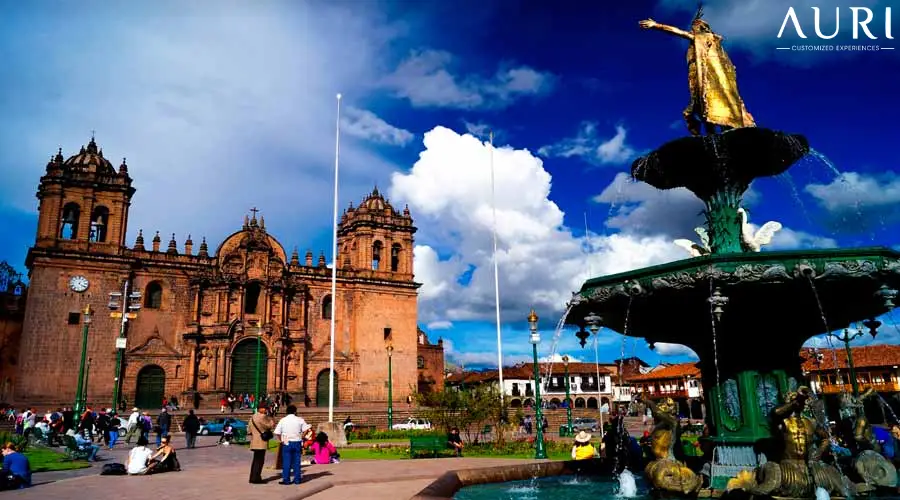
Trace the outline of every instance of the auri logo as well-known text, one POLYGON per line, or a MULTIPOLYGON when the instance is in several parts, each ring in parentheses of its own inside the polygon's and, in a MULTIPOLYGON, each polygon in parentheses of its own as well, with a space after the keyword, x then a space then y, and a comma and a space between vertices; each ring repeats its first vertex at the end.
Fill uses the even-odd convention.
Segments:
MULTIPOLYGON (((865 7, 850 7, 845 10, 836 6, 833 24, 830 20, 823 22, 821 8, 812 6, 812 16, 802 18, 793 7, 789 7, 776 37, 781 39, 787 30, 793 29, 797 37, 804 39, 809 38, 803 27, 809 30, 810 26, 809 17, 816 38, 823 40, 830 40, 836 38, 841 32, 841 19, 849 13, 852 30, 852 40, 858 40, 862 36, 869 40, 878 40, 880 36, 887 40, 893 40, 892 29, 892 10, 890 6, 884 9, 883 22, 883 31, 878 29, 882 24, 872 9, 865 7)), ((876 45, 800 45, 789 47, 778 47, 779 50, 822 51, 844 50, 855 51, 866 51, 893 50, 893 47, 888 47, 876 45)))

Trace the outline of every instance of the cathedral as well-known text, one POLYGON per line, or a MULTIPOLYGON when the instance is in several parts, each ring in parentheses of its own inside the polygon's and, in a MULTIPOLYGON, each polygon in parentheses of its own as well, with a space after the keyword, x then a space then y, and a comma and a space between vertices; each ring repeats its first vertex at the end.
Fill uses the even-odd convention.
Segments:
POLYGON ((341 216, 338 232, 337 289, 331 296, 331 271, 323 254, 288 252, 266 229, 265 219, 254 207, 239 226, 214 249, 203 238, 196 249, 190 235, 180 247, 173 233, 165 244, 160 234, 139 230, 132 245, 126 243, 129 212, 136 189, 124 159, 116 170, 93 139, 67 160, 60 151, 48 162, 37 191, 39 214, 36 240, 26 259, 29 280, 14 390, 14 401, 39 405, 71 405, 75 398, 84 330, 87 334, 85 391, 89 403, 107 406, 128 407, 159 408, 164 398, 193 401, 204 407, 216 406, 224 394, 254 393, 287 395, 315 406, 328 406, 331 348, 335 356, 334 399, 336 406, 384 406, 388 396, 389 363, 394 400, 400 402, 416 391, 431 390, 442 381, 443 366, 442 343, 431 344, 417 326, 417 288, 413 272, 413 238, 416 230, 408 209, 396 210, 376 188, 356 207, 351 204, 341 216), (334 313, 334 346, 330 346, 332 309, 334 313))

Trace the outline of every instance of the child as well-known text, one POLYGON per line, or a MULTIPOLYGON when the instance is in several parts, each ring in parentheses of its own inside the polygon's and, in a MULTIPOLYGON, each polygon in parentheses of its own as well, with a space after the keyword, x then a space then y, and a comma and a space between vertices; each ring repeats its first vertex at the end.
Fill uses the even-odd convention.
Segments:
POLYGON ((315 442, 310 447, 310 448, 314 455, 314 457, 311 463, 318 464, 339 463, 337 451, 333 444, 329 442, 327 434, 323 432, 319 432, 316 437, 315 442))
POLYGON ((232 424, 226 423, 223 428, 223 433, 216 445, 221 444, 226 446, 230 445, 234 437, 232 424))
POLYGON ((575 436, 575 443, 571 452, 571 456, 573 460, 583 460, 593 458, 597 456, 597 452, 590 442, 592 435, 584 431, 580 431, 578 435, 575 436))

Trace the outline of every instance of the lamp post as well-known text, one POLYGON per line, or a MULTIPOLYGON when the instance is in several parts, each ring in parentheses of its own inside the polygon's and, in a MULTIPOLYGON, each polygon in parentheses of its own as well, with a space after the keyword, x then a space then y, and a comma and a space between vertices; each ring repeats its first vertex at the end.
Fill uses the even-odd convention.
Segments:
MULTIPOLYGON (((849 375, 854 396, 858 396, 859 392, 858 383, 853 363, 852 352, 850 345, 851 341, 864 335, 864 331, 859 327, 855 333, 850 334, 849 328, 843 330, 843 335, 838 335, 830 331, 827 335, 832 337, 844 343, 847 358, 849 375)), ((881 322, 873 319, 863 322, 868 329, 874 340, 877 334, 877 329, 881 326, 881 322)))
POLYGON ((88 391, 90 371, 91 366, 92 362, 92 358, 88 358, 87 364, 85 372, 85 376, 83 392, 84 405, 85 409, 87 406, 86 402, 88 398, 88 391))
POLYGON ((258 408, 260 395, 260 380, 261 358, 261 345, 262 327, 262 323, 260 320, 257 335, 257 346, 256 359, 255 382, 255 393, 254 400, 251 406, 254 411, 258 408))
POLYGON ((533 347, 533 359, 535 390, 535 421, 536 428, 535 451, 535 459, 546 459, 547 457, 544 446, 543 435, 543 426, 542 403, 540 391, 540 377, 538 360, 537 347, 540 342, 540 337, 537 327, 539 319, 533 308, 528 315, 528 319, 530 330, 530 342, 533 347))
POLYGON ((137 317, 137 311, 141 307, 140 302, 141 296, 141 292, 133 292, 129 293, 130 283, 130 278, 124 282, 124 292, 113 292, 109 294, 109 301, 108 308, 114 312, 110 312, 110 317, 121 320, 118 334, 115 346, 116 346, 117 358, 112 401, 112 407, 114 410, 120 408, 119 403, 122 371, 124 355, 124 351, 127 345, 126 334, 126 327, 128 321, 137 317), (121 298, 121 304, 118 302, 121 298))
POLYGON ((85 377, 85 367, 87 355, 87 341, 89 328, 92 321, 92 316, 93 312, 89 304, 83 309, 82 318, 82 333, 81 354, 79 368, 78 383, 76 393, 74 406, 76 415, 80 415, 85 409, 84 391, 85 377))
MULTIPOLYGON (((584 318, 585 323, 594 339, 594 345, 597 382, 597 404, 599 415, 600 430, 601 436, 605 435, 603 418, 602 403, 602 394, 600 380, 599 358, 598 349, 598 335, 601 325, 602 318, 592 312, 584 318)), ((615 389, 612 392, 612 399, 615 401, 616 397, 615 389)), ((621 372, 621 363, 620 365, 620 374, 621 372)), ((621 386, 618 390, 621 391, 621 386)))
POLYGON ((562 359, 564 365, 565 379, 566 401, 567 429, 568 436, 573 435, 572 410, 572 403, 570 395, 570 380, 568 366, 569 362, 569 358, 566 354, 562 359))
POLYGON ((388 382, 387 386, 388 390, 387 399, 388 404, 387 408, 388 430, 393 429, 393 415, 392 392, 392 358, 393 346, 389 344, 386 348, 388 359, 388 382))

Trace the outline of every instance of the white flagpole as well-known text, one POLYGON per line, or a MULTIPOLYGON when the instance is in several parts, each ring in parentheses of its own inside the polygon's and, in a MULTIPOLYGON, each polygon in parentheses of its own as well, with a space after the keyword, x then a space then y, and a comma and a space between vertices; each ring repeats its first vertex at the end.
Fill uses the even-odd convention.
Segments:
POLYGON ((502 342, 500 312, 499 281, 499 267, 497 257, 497 222, 495 192, 495 178, 493 156, 493 133, 492 130, 489 134, 490 169, 491 177, 491 198, 493 217, 493 254, 495 301, 495 313, 497 340, 498 366, 498 371, 500 391, 500 399, 502 405, 505 391, 503 377, 502 342))
POLYGON ((336 306, 337 301, 336 294, 338 232, 338 190, 339 168, 340 134, 340 112, 342 95, 338 93, 336 97, 337 104, 334 181, 333 212, 333 237, 332 254, 330 330, 330 341, 329 364, 330 369, 329 380, 329 398, 328 423, 334 422, 333 416, 334 412, 334 379, 335 369, 334 365, 336 306))

